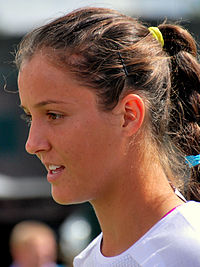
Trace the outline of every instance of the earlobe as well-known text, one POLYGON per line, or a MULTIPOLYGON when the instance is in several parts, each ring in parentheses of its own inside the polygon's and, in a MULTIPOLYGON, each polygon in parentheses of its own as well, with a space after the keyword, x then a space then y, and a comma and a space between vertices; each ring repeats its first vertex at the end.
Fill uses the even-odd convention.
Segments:
POLYGON ((134 134, 140 129, 144 119, 145 111, 145 107, 143 99, 139 96, 135 94, 128 94, 122 101, 122 105, 124 114, 123 119, 123 127, 127 135, 128 134, 130 136, 134 134))

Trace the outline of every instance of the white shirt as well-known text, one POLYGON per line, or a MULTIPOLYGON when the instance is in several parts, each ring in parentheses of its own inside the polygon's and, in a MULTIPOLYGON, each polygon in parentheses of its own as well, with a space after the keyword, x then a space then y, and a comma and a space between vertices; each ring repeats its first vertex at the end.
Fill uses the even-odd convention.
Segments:
POLYGON ((101 254, 100 248, 102 237, 102 233, 89 244, 89 246, 74 259, 74 267, 140 267, 138 266, 147 267, 200 267, 200 203, 190 201, 178 207, 158 222, 141 238, 127 250, 121 254, 113 257, 106 257, 101 254))

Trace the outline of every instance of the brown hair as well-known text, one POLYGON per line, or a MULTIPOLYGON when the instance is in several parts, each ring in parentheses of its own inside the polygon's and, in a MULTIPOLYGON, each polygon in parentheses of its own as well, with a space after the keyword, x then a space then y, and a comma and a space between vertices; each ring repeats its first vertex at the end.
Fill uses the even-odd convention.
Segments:
MULTIPOLYGON (((197 48, 194 40, 190 34, 184 29, 176 25, 169 25, 160 25, 159 27, 162 32, 165 42, 165 49, 170 57, 171 59, 171 78, 172 88, 170 97, 172 108, 169 125, 170 136, 179 151, 182 151, 184 155, 196 155, 200 154, 200 66, 198 60, 197 48)), ((191 176, 189 181, 186 181, 186 187, 187 199, 200 200, 200 178, 199 169, 200 165, 191 168, 191 176)))
MULTIPOLYGON (((164 151, 163 158, 169 159, 162 164, 169 177, 169 167, 175 173, 179 170, 177 165, 173 164, 176 157, 181 163, 184 156, 200 154, 199 141, 200 85, 200 67, 197 61, 197 51, 195 42, 190 34, 184 29, 178 25, 164 24, 158 26, 163 35, 164 41, 164 49, 149 31, 147 27, 133 18, 123 15, 116 11, 103 8, 83 8, 70 13, 39 28, 28 34, 21 43, 16 56, 16 63, 19 68, 24 61, 30 59, 39 50, 47 52, 50 61, 63 67, 68 67, 79 81, 95 90, 98 96, 100 107, 105 110, 111 110, 118 102, 121 97, 131 91, 136 91, 144 97, 148 108, 148 114, 151 125, 152 139, 156 146, 158 151, 164 151)), ((190 182, 199 180, 198 167, 194 167, 191 172, 190 182)), ((192 186, 192 191, 188 189, 188 198, 198 198, 198 187, 192 186)), ((185 169, 185 162, 180 166, 185 169)))

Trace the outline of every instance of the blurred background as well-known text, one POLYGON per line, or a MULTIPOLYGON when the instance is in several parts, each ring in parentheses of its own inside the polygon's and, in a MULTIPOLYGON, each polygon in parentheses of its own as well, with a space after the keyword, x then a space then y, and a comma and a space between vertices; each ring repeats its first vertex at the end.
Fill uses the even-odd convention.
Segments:
POLYGON ((113 8, 127 14, 145 21, 151 26, 155 26, 160 22, 167 18, 171 21, 177 21, 191 32, 197 41, 199 41, 200 27, 200 0, 194 0, 103 0, 72 0, 36 0, 32 1, 20 0, 0 0, 0 236, 1 266, 6 267, 10 265, 12 260, 9 249, 9 241, 10 233, 15 224, 24 220, 38 220, 46 223, 55 231, 58 243, 58 262, 67 263, 70 265, 71 258, 86 246, 89 241, 98 234, 100 230, 94 213, 92 207, 88 204, 62 206, 55 203, 52 199, 50 193, 50 187, 46 180, 46 172, 38 160, 34 157, 27 154, 24 148, 25 143, 28 132, 28 128, 20 118, 21 113, 17 90, 17 71, 13 63, 15 50, 23 35, 32 29, 76 8, 84 6, 99 6, 113 8))

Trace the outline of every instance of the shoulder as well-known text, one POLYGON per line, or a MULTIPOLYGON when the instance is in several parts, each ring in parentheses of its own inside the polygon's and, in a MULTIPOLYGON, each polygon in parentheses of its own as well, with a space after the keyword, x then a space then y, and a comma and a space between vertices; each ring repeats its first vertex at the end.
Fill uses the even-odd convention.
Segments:
POLYGON ((190 201, 186 203, 179 207, 173 212, 164 218, 155 225, 132 247, 133 251, 132 252, 136 257, 139 263, 143 265, 144 261, 149 264, 143 266, 154 266, 158 261, 166 265, 162 266, 180 266, 184 267, 193 266, 200 266, 200 203, 190 201))
POLYGON ((198 245, 198 249, 200 249, 200 203, 192 201, 190 201, 180 206, 173 212, 163 219, 157 224, 156 224, 154 229, 156 233, 160 233, 160 236, 164 238, 165 237, 169 240, 173 241, 175 243, 183 242, 185 248, 188 244, 190 247, 192 243, 197 243, 198 245), (185 242, 190 240, 190 243, 185 242))
POLYGON ((189 232, 200 233, 200 203, 198 202, 193 201, 189 201, 178 207, 171 213, 167 216, 160 220, 152 229, 152 230, 156 231, 160 231, 160 228, 162 228, 163 232, 166 228, 172 235, 176 235, 181 232, 185 232, 183 233, 186 234, 188 229, 189 232))
POLYGON ((198 202, 193 201, 189 201, 183 205, 178 209, 179 215, 180 217, 181 215, 185 222, 185 223, 192 227, 193 231, 195 231, 200 232, 200 203, 198 202))
POLYGON ((100 250, 100 245, 102 237, 102 233, 101 233, 77 256, 75 257, 74 262, 74 267, 79 266, 92 266, 92 261, 94 257, 95 259, 96 253, 98 253, 100 250), (91 261, 91 263, 85 262, 89 260, 91 261))
MULTIPOLYGON (((193 266, 200 266, 200 213, 200 203, 190 201, 179 207, 152 227, 143 237, 125 252, 120 255, 112 258, 112 261, 122 261, 122 258, 127 257, 132 258, 132 261, 138 262, 142 266, 148 267, 151 266, 157 266, 159 261, 160 266, 180 266, 184 267, 193 266)), ((106 264, 110 263, 109 258, 103 258, 100 253, 100 245, 102 237, 102 234, 101 234, 91 242, 86 249, 77 256, 74 261, 74 267, 82 266, 86 267, 97 266, 96 262, 99 260, 106 264)))

